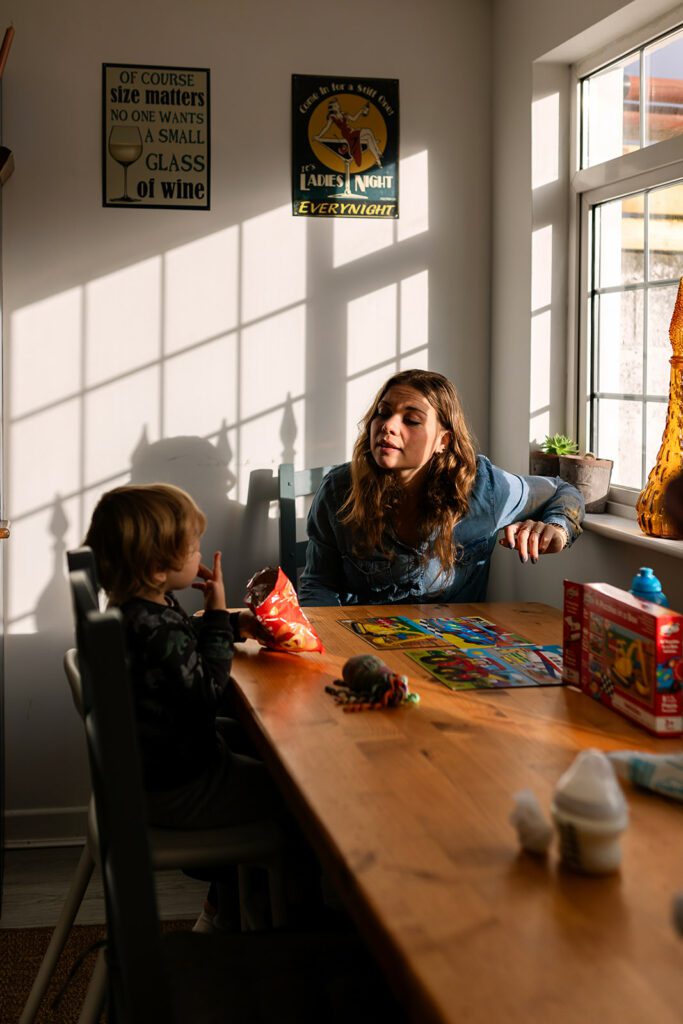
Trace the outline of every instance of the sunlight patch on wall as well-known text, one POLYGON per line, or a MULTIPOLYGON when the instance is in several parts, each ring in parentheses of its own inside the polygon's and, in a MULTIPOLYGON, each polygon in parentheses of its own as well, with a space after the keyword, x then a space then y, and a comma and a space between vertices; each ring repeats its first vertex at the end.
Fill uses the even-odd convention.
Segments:
POLYGON ((369 406, 374 394, 387 379, 399 369, 428 368, 429 309, 428 272, 424 271, 401 280, 398 285, 392 284, 349 302, 347 317, 347 376, 352 379, 347 382, 346 432, 346 450, 349 455, 357 435, 359 420, 369 406))
MULTIPOLYGON (((293 395, 301 395, 305 389, 306 308, 302 305, 243 329, 242 334, 242 364, 240 408, 242 418, 252 417, 283 403, 288 392, 293 395)), ((303 433, 300 428, 299 436, 303 445, 303 433)))
POLYGON ((402 371, 409 369, 429 369, 429 352, 427 347, 426 347, 408 355, 401 357, 398 363, 398 369, 402 371))
POLYGON ((397 238, 399 242, 429 230, 429 205, 428 152, 425 150, 400 161, 400 176, 399 180, 400 196, 400 216, 397 222, 397 238))
POLYGON ((84 404, 83 442, 84 452, 83 483, 88 486, 100 480, 120 473, 130 466, 132 454, 144 429, 150 442, 159 437, 160 401, 159 368, 153 367, 104 386, 86 394, 84 404))
POLYGON ((78 440, 81 435, 80 403, 78 399, 71 399, 59 405, 12 424, 9 433, 9 493, 11 497, 11 517, 14 521, 19 516, 40 508, 50 502, 56 493, 68 494, 78 489, 80 482, 80 465, 78 440))
POLYGON ((399 216, 398 220, 337 218, 333 219, 333 266, 336 268, 379 251, 393 244, 427 231, 429 227, 428 210, 428 154, 426 150, 399 161, 399 216))
POLYGON ((94 509, 101 496, 107 491, 130 482, 130 471, 128 467, 120 475, 108 478, 103 482, 99 482, 92 487, 85 488, 81 494, 79 545, 87 531, 94 509))
POLYGON ((91 386, 132 370, 158 359, 160 351, 160 305, 162 260, 157 256, 93 281, 85 287, 85 329, 86 333, 85 382, 91 386))
POLYGON ((550 434, 550 413, 548 409, 530 418, 530 424, 529 439, 530 443, 539 442, 543 440, 546 436, 550 434))
POLYGON ((352 375, 361 372, 369 367, 392 358, 396 353, 397 325, 397 284, 392 284, 347 303, 347 374, 352 375))
POLYGON ((306 218, 292 217, 291 209, 289 205, 268 212, 245 222, 242 229, 242 301, 241 318, 242 322, 253 320, 302 301, 306 294, 306 218))
MULTIPOLYGON (((94 506, 101 493, 137 474, 139 479, 168 478, 186 468, 193 485, 210 492, 217 508, 239 489, 240 500, 246 500, 250 469, 276 467, 282 460, 304 465, 306 360, 306 221, 292 218, 289 205, 160 254, 15 312, 9 362, 12 400, 8 436, 8 485, 15 536, 30 539, 12 545, 15 555, 30 549, 44 572, 56 540, 50 526, 55 493, 63 493, 69 509, 69 545, 80 543, 94 506), (211 466, 203 466, 200 454, 211 446, 211 466), (183 439, 182 456, 173 446, 183 439)), ((55 596, 57 583, 66 587, 63 544, 58 553, 60 575, 47 580, 34 572, 9 571, 12 552, 8 553, 9 611, 15 630, 32 631, 40 627, 38 609, 45 615, 44 594, 55 596)), ((67 591, 61 606, 71 617, 67 591)))
POLYGON ((306 403, 303 397, 291 403, 285 411, 278 409, 243 424, 241 428, 241 464, 244 468, 244 472, 240 473, 238 500, 244 504, 247 498, 250 470, 271 469, 275 474, 280 463, 284 461, 292 461, 297 469, 304 468, 304 448, 306 403), (296 430, 291 431, 292 424, 296 430))
POLYGON ((335 268, 369 255, 393 244, 394 240, 394 220, 359 218, 334 218, 333 223, 333 264, 335 268))
POLYGON ((550 353, 551 331, 551 313, 549 309, 532 317, 531 328, 530 391, 530 413, 532 419, 544 410, 549 410, 550 402, 550 353))
POLYGON ((349 459, 359 432, 358 427, 359 422, 369 408, 376 393, 393 371, 394 367, 381 367, 347 382, 346 393, 346 454, 349 459))
POLYGON ((18 310, 12 317, 11 342, 9 349, 9 409, 11 417, 15 418, 77 392, 80 386, 82 313, 82 289, 75 288, 18 310))
POLYGON ((547 225, 532 232, 531 298, 531 311, 535 311, 551 305, 552 285, 552 252, 553 230, 552 225, 547 225))
POLYGON ((237 419, 237 335, 233 333, 163 361, 163 436, 184 435, 196 435, 205 436, 215 431, 223 418, 232 423, 237 419))
POLYGON ((164 258, 164 352, 171 353, 200 341, 222 335, 236 328, 238 321, 238 284, 239 228, 234 226, 168 251, 164 258))
POLYGON ((428 289, 428 272, 426 270, 407 278, 403 279, 400 284, 400 351, 404 352, 428 345, 429 334, 428 313, 429 294, 428 289))
POLYGON ((559 174, 559 93, 553 93, 532 102, 532 190, 558 180, 559 174))

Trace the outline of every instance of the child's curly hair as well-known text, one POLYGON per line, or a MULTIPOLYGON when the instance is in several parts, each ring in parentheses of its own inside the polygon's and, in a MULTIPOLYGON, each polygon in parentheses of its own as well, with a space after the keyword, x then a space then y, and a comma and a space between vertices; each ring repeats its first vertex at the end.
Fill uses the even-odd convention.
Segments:
POLYGON ((158 483, 147 485, 126 485, 111 490, 101 497, 93 513, 85 542, 93 550, 99 579, 112 605, 119 605, 142 591, 161 592, 155 573, 181 568, 193 538, 202 534, 206 526, 206 518, 187 492, 176 486, 158 483))

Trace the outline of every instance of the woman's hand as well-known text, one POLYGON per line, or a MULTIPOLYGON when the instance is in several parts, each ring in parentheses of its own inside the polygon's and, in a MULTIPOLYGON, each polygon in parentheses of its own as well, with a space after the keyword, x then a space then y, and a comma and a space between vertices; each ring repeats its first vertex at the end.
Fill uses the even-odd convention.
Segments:
POLYGON ((520 560, 524 563, 530 558, 533 564, 537 562, 539 555, 556 553, 562 550, 568 544, 568 536, 566 531, 563 527, 532 520, 525 521, 511 524, 504 528, 504 536, 500 541, 501 545, 517 550, 520 560))
POLYGON ((202 591, 204 596, 204 610, 226 610, 226 601, 221 561, 221 552, 215 552, 212 569, 200 563, 197 574, 202 582, 194 582, 191 587, 202 591))

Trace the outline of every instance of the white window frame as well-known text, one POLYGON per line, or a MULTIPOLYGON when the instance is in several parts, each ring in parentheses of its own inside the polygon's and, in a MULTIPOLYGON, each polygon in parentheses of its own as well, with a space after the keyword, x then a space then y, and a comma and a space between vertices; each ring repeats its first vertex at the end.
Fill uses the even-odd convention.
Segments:
MULTIPOLYGON (((569 366, 573 368, 569 392, 573 397, 573 408, 569 411, 575 425, 575 433, 584 449, 587 443, 588 323, 589 256, 588 247, 590 210, 596 204, 620 198, 639 191, 683 180, 683 135, 644 147, 620 157, 583 169, 579 169, 581 147, 580 128, 581 80, 635 50, 683 24, 683 3, 665 15, 609 45, 573 66, 573 82, 571 112, 570 174, 570 245, 571 249, 569 295, 575 297, 569 304, 569 366)), ((609 497, 611 511, 631 516, 640 491, 635 489, 612 486, 609 497)))

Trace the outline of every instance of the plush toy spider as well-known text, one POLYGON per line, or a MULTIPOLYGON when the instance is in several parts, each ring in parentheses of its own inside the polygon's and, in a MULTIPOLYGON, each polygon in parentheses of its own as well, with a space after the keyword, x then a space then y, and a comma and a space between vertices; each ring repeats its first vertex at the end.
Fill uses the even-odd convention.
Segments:
POLYGON ((337 703, 344 706, 344 711, 375 710, 390 707, 395 707, 403 703, 419 703, 419 695, 409 690, 407 677, 395 673, 387 665, 374 655, 370 654, 355 655, 346 661, 342 670, 343 680, 335 680, 335 685, 326 686, 325 690, 332 695, 337 703))

